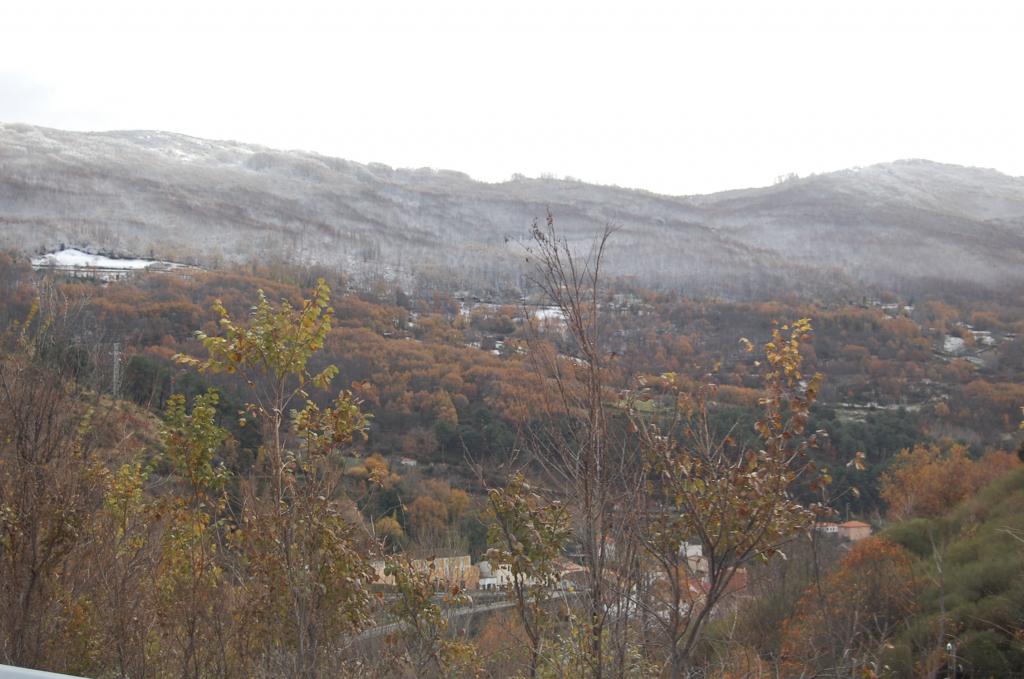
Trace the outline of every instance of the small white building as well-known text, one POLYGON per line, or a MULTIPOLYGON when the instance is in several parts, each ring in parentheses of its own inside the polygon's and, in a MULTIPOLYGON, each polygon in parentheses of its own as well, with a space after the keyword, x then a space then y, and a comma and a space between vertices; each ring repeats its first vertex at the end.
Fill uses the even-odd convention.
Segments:
POLYGON ((679 555, 685 557, 689 572, 699 574, 706 574, 708 571, 708 565, 707 560, 703 555, 703 549, 701 543, 695 543, 683 542, 680 546, 679 555))
POLYGON ((837 535, 839 531, 839 527, 837 523, 833 522, 819 522, 814 525, 815 530, 821 533, 832 535, 837 535))
POLYGON ((482 590, 495 590, 506 589, 513 583, 513 574, 509 564, 500 564, 495 567, 488 561, 480 561, 477 565, 480 574, 478 587, 482 590))
POLYGON ((829 535, 833 535, 851 542, 860 540, 870 536, 872 532, 871 526, 866 523, 858 521, 848 521, 841 524, 830 522, 822 522, 816 523, 814 527, 816 531, 829 535))

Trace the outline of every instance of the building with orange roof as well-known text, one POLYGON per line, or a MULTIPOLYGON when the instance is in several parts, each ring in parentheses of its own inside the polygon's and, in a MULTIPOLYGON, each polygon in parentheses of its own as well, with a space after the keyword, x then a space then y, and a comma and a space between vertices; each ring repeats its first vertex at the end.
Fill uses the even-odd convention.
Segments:
POLYGON ((839 525, 838 530, 840 536, 852 542, 860 540, 871 536, 872 530, 869 524, 859 521, 848 521, 839 525))

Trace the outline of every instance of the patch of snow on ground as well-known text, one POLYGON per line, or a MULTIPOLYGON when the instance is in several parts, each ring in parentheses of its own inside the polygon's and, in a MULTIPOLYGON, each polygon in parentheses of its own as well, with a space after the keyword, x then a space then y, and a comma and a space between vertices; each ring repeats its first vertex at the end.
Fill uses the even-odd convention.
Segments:
POLYGON ((144 269, 159 263, 153 260, 135 259, 121 259, 87 253, 76 249, 65 249, 60 251, 32 258, 32 265, 36 267, 67 267, 105 269, 144 269))
POLYGON ((189 153, 177 148, 169 148, 168 153, 174 158, 186 162, 193 162, 202 158, 200 155, 189 153))
POLYGON ((541 320, 555 319, 560 321, 564 321, 565 317, 562 311, 559 307, 542 307, 535 310, 533 313, 534 318, 541 320))
POLYGON ((167 268, 177 268, 185 265, 154 259, 142 259, 111 257, 104 255, 96 255, 73 248, 69 248, 56 252, 52 252, 32 258, 32 265, 36 268, 47 267, 85 269, 115 269, 121 271, 132 269, 141 269, 153 266, 159 266, 167 268))
POLYGON ((955 354, 962 352, 964 348, 965 343, 963 339, 955 336, 945 336, 943 344, 943 349, 946 353, 955 354))
POLYGON ((994 346, 998 343, 990 331, 977 331, 973 330, 971 331, 975 341, 986 346, 994 346))

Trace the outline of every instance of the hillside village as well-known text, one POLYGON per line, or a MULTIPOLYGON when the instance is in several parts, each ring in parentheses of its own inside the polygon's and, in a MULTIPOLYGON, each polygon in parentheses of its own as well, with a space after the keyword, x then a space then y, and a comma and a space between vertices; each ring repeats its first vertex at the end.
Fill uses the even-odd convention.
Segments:
MULTIPOLYGON (((428 578, 436 592, 441 593, 455 589, 465 591, 471 596, 478 592, 508 591, 515 585, 517 575, 509 564, 483 560, 473 563, 470 554, 416 559, 410 561, 411 567, 428 578)), ((701 545, 684 543, 680 548, 680 554, 688 563, 687 569, 694 595, 689 603, 694 606, 702 606, 701 596, 706 595, 708 567, 701 545)), ((841 544, 853 543, 870 537, 873 531, 869 524, 859 521, 847 521, 842 523, 822 522, 814 524, 814 530, 829 539, 837 540, 841 544)), ((567 558, 561 558, 558 562, 556 590, 572 593, 581 585, 586 570, 579 564, 567 558)), ((394 587, 395 577, 386 573, 386 561, 378 560, 372 563, 376 575, 375 582, 386 587, 394 587)), ((746 569, 739 571, 730 591, 732 598, 745 596, 746 569)), ((664 579, 664 574, 654 574, 653 585, 664 579)), ((536 581, 526 577, 524 583, 529 586, 540 584, 536 581)), ((613 542, 607 547, 614 560, 615 546, 613 542)))

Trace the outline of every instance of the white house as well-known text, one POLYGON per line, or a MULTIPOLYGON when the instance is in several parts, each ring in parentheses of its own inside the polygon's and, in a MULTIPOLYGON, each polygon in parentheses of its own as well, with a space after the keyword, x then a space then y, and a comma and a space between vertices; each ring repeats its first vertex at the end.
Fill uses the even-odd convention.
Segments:
POLYGON ((495 567, 488 561, 481 561, 477 564, 480 574, 478 587, 482 590, 492 590, 505 589, 509 587, 513 581, 513 574, 509 564, 500 564, 495 567))

